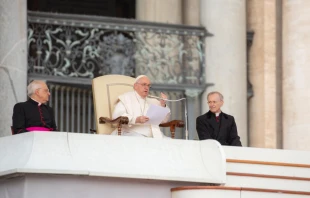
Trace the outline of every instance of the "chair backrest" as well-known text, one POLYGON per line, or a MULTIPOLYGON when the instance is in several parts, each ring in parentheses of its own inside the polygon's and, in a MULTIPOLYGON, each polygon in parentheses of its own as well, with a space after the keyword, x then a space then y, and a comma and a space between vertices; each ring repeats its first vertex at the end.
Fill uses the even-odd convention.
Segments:
POLYGON ((105 117, 112 118, 112 115, 114 108, 119 96, 124 93, 133 90, 133 86, 135 79, 131 77, 122 75, 106 75, 102 76, 92 79, 92 86, 94 106, 95 111, 96 125, 96 129, 97 133, 102 134, 110 134, 115 128, 110 124, 99 124, 99 117, 105 117))

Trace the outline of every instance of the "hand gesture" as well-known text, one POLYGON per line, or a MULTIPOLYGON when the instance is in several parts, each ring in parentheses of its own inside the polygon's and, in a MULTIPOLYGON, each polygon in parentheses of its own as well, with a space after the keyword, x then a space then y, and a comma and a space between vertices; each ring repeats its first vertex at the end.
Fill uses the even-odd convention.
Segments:
MULTIPOLYGON (((160 103, 162 107, 165 107, 166 105, 166 100, 160 100, 160 103)), ((166 99, 167 99, 167 96, 163 93, 161 91, 161 98, 166 99)))
POLYGON ((146 116, 140 116, 136 118, 136 123, 141 123, 142 124, 148 121, 150 119, 146 116))

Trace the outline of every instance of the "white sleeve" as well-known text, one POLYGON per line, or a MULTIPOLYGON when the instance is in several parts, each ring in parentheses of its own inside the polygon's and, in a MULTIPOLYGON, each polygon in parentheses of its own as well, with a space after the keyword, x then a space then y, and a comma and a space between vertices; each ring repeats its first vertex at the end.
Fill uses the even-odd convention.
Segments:
POLYGON ((112 119, 115 119, 119 117, 119 116, 123 116, 128 117, 129 121, 129 125, 135 124, 136 118, 135 116, 128 114, 124 104, 120 101, 116 104, 116 106, 115 107, 112 115, 112 119))

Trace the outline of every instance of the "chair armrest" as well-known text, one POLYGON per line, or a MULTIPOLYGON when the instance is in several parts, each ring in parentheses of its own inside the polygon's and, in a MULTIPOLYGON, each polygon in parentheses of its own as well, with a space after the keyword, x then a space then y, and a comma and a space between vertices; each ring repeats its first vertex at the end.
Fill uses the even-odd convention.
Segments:
POLYGON ((11 131, 12 135, 16 134, 14 133, 14 129, 12 125, 11 127, 11 131))
POLYGON ((100 117, 99 120, 99 124, 104 124, 108 123, 113 124, 117 124, 118 131, 118 135, 121 135, 121 129, 123 124, 128 124, 129 122, 129 121, 128 117, 122 116, 119 117, 115 119, 111 119, 106 117, 100 117))
POLYGON ((106 117, 100 117, 99 119, 99 123, 102 124, 108 123, 115 124, 119 123, 119 122, 123 124, 128 124, 129 122, 129 121, 128 117, 122 116, 119 117, 115 119, 111 119, 106 117))
POLYGON ((172 138, 174 138, 175 134, 175 127, 180 127, 180 128, 184 127, 184 122, 181 120, 173 120, 165 123, 163 123, 158 126, 163 127, 170 127, 171 137, 172 138))

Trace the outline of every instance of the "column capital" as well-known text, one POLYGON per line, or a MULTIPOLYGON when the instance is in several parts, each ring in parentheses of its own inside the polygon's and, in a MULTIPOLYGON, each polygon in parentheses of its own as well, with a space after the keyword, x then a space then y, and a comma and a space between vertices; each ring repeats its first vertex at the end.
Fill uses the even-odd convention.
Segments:
POLYGON ((198 97, 203 91, 202 89, 186 89, 185 92, 185 94, 187 97, 194 98, 198 97))

